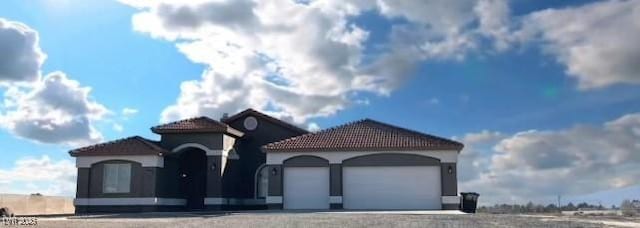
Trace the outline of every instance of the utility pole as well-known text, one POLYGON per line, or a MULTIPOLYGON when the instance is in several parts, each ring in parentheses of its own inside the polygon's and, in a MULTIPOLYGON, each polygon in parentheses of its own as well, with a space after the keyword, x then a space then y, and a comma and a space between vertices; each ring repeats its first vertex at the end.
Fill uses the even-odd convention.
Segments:
POLYGON ((561 195, 558 195, 557 198, 557 202, 558 210, 562 210, 560 209, 561 207, 561 195))

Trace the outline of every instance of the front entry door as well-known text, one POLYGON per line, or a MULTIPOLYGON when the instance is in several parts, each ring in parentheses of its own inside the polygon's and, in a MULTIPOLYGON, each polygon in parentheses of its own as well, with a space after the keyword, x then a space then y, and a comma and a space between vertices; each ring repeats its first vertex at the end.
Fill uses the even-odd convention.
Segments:
POLYGON ((190 150, 182 152, 180 163, 180 177, 181 191, 187 202, 187 209, 193 210, 204 209, 204 199, 206 192, 206 165, 207 159, 204 151, 198 150, 190 150))

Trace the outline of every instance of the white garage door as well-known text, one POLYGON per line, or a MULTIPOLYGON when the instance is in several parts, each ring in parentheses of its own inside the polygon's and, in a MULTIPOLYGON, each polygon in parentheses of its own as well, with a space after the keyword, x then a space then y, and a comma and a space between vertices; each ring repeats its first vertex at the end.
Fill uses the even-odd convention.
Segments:
POLYGON ((284 167, 284 181, 283 185, 284 200, 283 205, 285 209, 329 209, 329 167, 284 167))
POLYGON ((343 167, 343 207, 346 209, 441 209, 441 192, 440 167, 436 166, 398 166, 394 167, 343 167))

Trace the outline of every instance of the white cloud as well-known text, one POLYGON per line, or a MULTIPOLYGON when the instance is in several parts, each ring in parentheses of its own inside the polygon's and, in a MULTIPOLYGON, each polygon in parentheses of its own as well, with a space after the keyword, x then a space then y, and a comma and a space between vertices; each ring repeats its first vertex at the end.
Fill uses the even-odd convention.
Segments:
POLYGON ((20 22, 10 21, 0 18, 0 52, 2 53, 0 56, 0 84, 20 82, 29 82, 37 80, 40 74, 40 68, 46 57, 39 47, 38 38, 38 33, 20 22))
POLYGON ((317 123, 313 122, 312 122, 308 124, 307 130, 311 132, 316 132, 320 130, 321 130, 321 128, 317 123))
POLYGON ((265 2, 237 1, 219 1, 192 3, 155 3, 133 17, 133 23, 136 30, 169 40, 179 39, 176 47, 192 61, 206 64, 209 68, 203 74, 201 80, 184 82, 177 103, 165 109, 162 115, 163 121, 195 115, 213 115, 225 112, 233 113, 247 107, 265 109, 269 106, 283 116, 291 116, 298 124, 310 117, 332 115, 350 102, 345 98, 351 90, 350 85, 354 75, 354 66, 359 62, 360 44, 367 34, 355 25, 347 25, 344 17, 325 14, 319 11, 317 6, 309 6, 287 1, 265 2), (229 16, 220 18, 221 12, 229 16), (310 37, 309 34, 324 34, 310 37))
POLYGON ((138 113, 139 111, 138 109, 130 108, 126 107, 128 108, 123 108, 121 112, 121 113, 125 118, 130 117, 138 113))
POLYGON ((293 1, 168 1, 122 1, 140 10, 132 18, 134 30, 148 34, 155 38, 176 42, 177 49, 193 62, 205 64, 206 69, 200 80, 183 82, 177 102, 164 110, 161 122, 197 115, 215 115, 226 112, 230 113, 249 107, 270 111, 292 119, 298 123, 305 122, 308 118, 331 115, 358 102, 352 95, 361 92, 371 92, 375 94, 387 95, 402 84, 412 73, 418 63, 430 59, 462 59, 467 51, 475 48, 475 32, 464 31, 479 18, 473 11, 476 1, 314 1, 306 3, 297 3, 293 1), (370 62, 363 62, 364 43, 370 34, 349 19, 372 9, 389 18, 404 18, 411 23, 403 25, 394 25, 387 48, 370 62))
POLYGON ((117 132, 121 132, 125 129, 124 128, 121 124, 115 123, 112 126, 113 130, 117 132))
POLYGON ((19 137, 45 143, 75 145, 82 145, 102 141, 102 136, 93 126, 94 121, 101 120, 109 111, 102 105, 90 98, 90 88, 81 86, 79 82, 68 78, 63 72, 52 72, 43 77, 40 77, 41 66, 46 56, 40 51, 38 33, 24 24, 0 18, 0 50, 3 54, 0 58, 0 84, 5 90, 3 102, 0 106, 0 126, 8 130, 19 137))
POLYGON ((478 15, 480 25, 478 29, 478 32, 493 41, 493 45, 498 51, 503 51, 509 48, 515 37, 514 37, 512 25, 510 15, 510 9, 507 1, 501 0, 482 0, 478 2, 474 8, 474 12, 478 15))
POLYGON ((75 164, 69 160, 64 159, 56 161, 51 160, 48 156, 44 155, 38 158, 34 158, 30 157, 18 159, 11 169, 0 169, 0 174, 3 178, 0 182, 0 191, 4 193, 14 193, 19 194, 40 193, 46 195, 59 195, 70 196, 75 193, 76 173, 75 164))
POLYGON ((272 0, 266 1, 205 1, 142 1, 120 0, 140 10, 132 18, 134 30, 148 34, 155 38, 175 42, 178 50, 193 62, 203 64, 207 67, 200 80, 183 82, 177 102, 165 109, 161 119, 165 121, 197 115, 215 115, 226 112, 231 113, 249 107, 270 111, 302 123, 310 118, 328 116, 357 103, 359 97, 353 94, 388 95, 409 79, 420 64, 426 61, 462 61, 469 53, 505 51, 515 44, 541 43, 547 52, 556 56, 559 62, 567 65, 567 72, 578 79, 580 88, 594 88, 619 83, 638 83, 639 64, 635 63, 640 52, 634 39, 639 35, 637 1, 610 1, 557 10, 546 10, 516 17, 512 16, 508 0, 456 1, 437 0, 365 1, 318 1, 304 2, 272 0), (388 37, 388 42, 372 53, 364 51, 370 33, 350 20, 364 12, 374 12, 389 19, 402 19, 407 22, 392 24, 389 34, 377 34, 388 37), (480 48, 486 43, 492 44, 493 48, 480 48))
POLYGON ((640 37, 640 1, 622 1, 612 0, 588 4, 583 6, 561 9, 549 9, 533 13, 524 18, 521 36, 528 37, 534 37, 541 41, 546 52, 556 57, 558 61, 566 66, 566 73, 576 78, 580 89, 589 89, 600 88, 614 84, 626 83, 631 84, 640 84, 640 45, 638 45, 638 37, 640 37))
POLYGON ((81 86, 77 81, 70 79, 62 72, 55 72, 45 76, 42 80, 35 83, 26 88, 13 88, 4 95, 10 105, 5 107, 6 114, 0 116, 2 125, 17 136, 44 143, 81 145, 102 141, 102 136, 93 126, 93 122, 102 118, 108 111, 104 106, 89 98, 90 88, 81 86))
POLYGON ((477 144, 483 144, 489 142, 493 142, 504 137, 503 133, 492 131, 487 130, 483 130, 477 133, 469 133, 464 136, 461 140, 466 144, 476 145, 477 144))
POLYGON ((466 144, 465 150, 461 153, 460 167, 461 191, 476 191, 482 193, 485 203, 496 203, 513 201, 522 203, 531 200, 547 200, 554 199, 556 195, 580 195, 640 184, 640 113, 633 113, 598 126, 575 126, 567 129, 554 131, 525 131, 510 135, 486 131, 476 134, 468 134, 463 140, 466 144))
POLYGON ((137 114, 139 111, 139 110, 132 108, 123 108, 122 111, 121 111, 123 115, 128 116, 137 114))

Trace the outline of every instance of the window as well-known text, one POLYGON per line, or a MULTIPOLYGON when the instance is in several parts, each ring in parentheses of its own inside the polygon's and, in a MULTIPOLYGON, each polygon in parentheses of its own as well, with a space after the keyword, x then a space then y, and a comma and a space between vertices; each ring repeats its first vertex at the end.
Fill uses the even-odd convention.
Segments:
POLYGON ((266 198, 267 194, 268 186, 268 177, 269 179, 268 171, 268 167, 263 165, 264 166, 261 166, 257 173, 256 178, 256 192, 257 198, 266 198))
POLYGON ((126 193, 130 192, 131 168, 131 164, 125 163, 113 163, 111 164, 104 164, 103 183, 103 193, 126 193))

